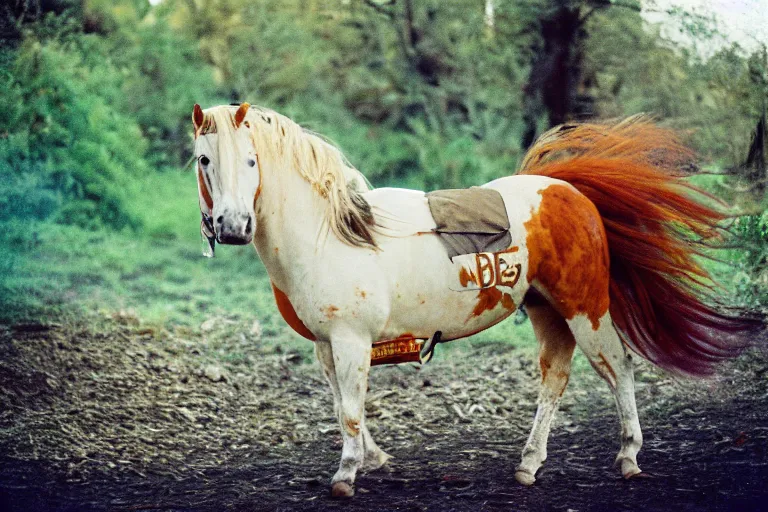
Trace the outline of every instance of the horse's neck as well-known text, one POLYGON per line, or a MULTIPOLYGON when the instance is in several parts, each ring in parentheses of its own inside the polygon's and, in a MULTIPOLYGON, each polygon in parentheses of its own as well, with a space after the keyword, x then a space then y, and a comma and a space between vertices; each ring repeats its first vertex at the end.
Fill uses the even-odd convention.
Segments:
POLYGON ((309 183, 297 173, 286 169, 282 175, 267 175, 263 178, 262 191, 257 201, 257 227, 253 243, 271 279, 275 285, 287 292, 300 275, 311 269, 312 262, 316 259, 316 244, 322 243, 321 230, 323 226, 325 204, 309 183))

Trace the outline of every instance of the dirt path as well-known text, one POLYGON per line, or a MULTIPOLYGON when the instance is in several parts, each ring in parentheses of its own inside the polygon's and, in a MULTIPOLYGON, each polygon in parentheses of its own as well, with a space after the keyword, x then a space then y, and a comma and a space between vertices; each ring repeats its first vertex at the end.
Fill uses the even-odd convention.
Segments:
POLYGON ((331 400, 317 365, 301 354, 259 341, 249 326, 221 323, 196 332, 181 329, 174 332, 144 328, 128 317, 97 325, 24 325, 0 327, 0 510, 438 510, 763 510, 768 506, 768 356, 752 353, 724 369, 722 378, 706 382, 677 382, 642 364, 637 369, 637 397, 645 438, 639 465, 653 477, 625 482, 611 466, 618 447, 618 422, 608 388, 589 370, 575 373, 554 426, 547 462, 533 488, 521 488, 512 478, 535 408, 537 369, 531 359, 505 343, 474 347, 470 357, 440 357, 421 371, 410 367, 376 368, 366 409, 372 434, 394 458, 385 469, 358 477, 356 498, 343 504, 327 498, 329 480, 338 462, 341 442, 332 417, 331 400))

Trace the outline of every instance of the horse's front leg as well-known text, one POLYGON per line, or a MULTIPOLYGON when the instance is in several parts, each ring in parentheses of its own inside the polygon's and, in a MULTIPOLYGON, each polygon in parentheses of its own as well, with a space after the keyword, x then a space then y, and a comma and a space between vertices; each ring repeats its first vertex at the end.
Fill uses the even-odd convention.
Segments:
POLYGON ((339 469, 332 478, 331 496, 336 497, 350 497, 354 495, 353 484, 357 473, 363 466, 366 453, 366 440, 370 441, 372 449, 379 450, 365 430, 365 402, 370 364, 371 342, 370 337, 355 332, 351 329, 345 327, 335 329, 331 335, 329 359, 328 346, 322 343, 318 345, 318 354, 334 393, 335 408, 339 422, 343 440, 342 454, 339 469), (328 370, 332 362, 332 370, 328 370))
MULTIPOLYGON (((316 355, 331 389, 334 403, 334 413, 336 418, 340 421, 340 393, 335 371, 335 367, 330 343, 318 341, 315 346, 316 355)), ((383 466, 391 457, 378 446, 373 439, 368 429, 366 422, 364 420, 361 425, 365 453, 362 467, 360 469, 363 471, 373 471, 383 466)))

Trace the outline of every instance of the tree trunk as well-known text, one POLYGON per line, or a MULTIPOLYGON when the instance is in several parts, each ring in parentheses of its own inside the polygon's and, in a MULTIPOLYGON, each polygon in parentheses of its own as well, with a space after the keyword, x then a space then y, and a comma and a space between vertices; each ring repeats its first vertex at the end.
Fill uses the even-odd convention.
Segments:
POLYGON ((524 120, 526 124, 522 142, 524 148, 530 147, 537 134, 537 120, 546 114, 549 128, 576 118, 592 115, 592 98, 584 92, 579 96, 579 90, 583 80, 583 43, 587 37, 580 7, 566 0, 553 0, 552 8, 539 22, 539 29, 542 45, 535 54, 531 66, 529 78, 524 88, 524 120))
POLYGON ((762 115, 757 124, 751 143, 746 161, 743 166, 743 176, 750 184, 754 184, 753 192, 761 199, 765 193, 766 185, 766 181, 768 177, 766 170, 765 145, 766 141, 766 113, 764 108, 762 115))

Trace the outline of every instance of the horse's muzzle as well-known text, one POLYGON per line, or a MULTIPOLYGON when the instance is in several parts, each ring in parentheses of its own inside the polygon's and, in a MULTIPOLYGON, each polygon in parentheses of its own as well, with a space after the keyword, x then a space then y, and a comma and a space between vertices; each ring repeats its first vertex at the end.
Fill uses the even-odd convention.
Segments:
POLYGON ((223 214, 216 218, 216 239, 218 243, 232 245, 246 245, 252 243, 254 231, 253 226, 254 222, 252 216, 247 214, 244 214, 235 219, 227 219, 223 214))

